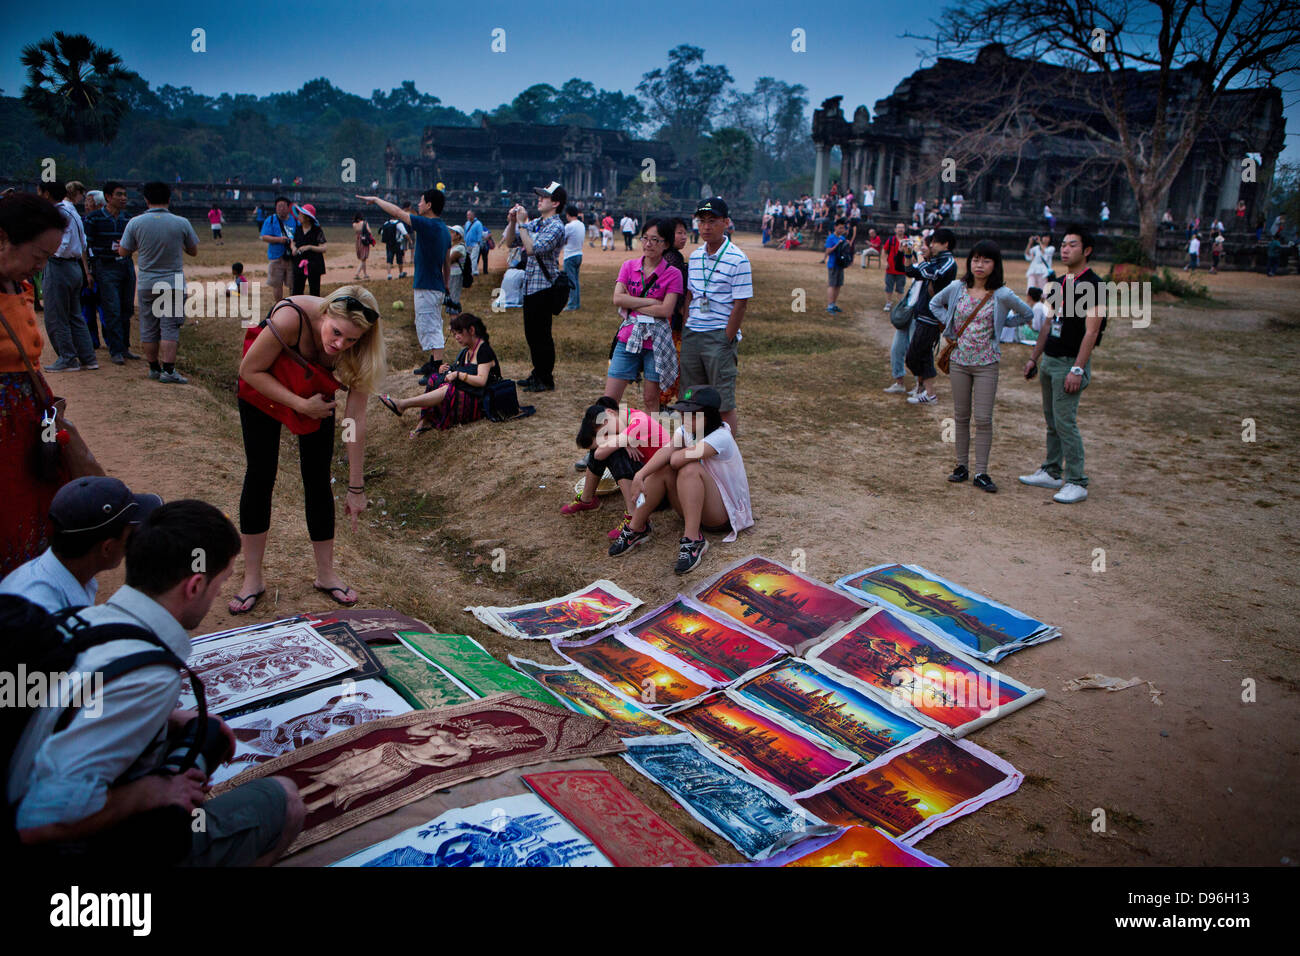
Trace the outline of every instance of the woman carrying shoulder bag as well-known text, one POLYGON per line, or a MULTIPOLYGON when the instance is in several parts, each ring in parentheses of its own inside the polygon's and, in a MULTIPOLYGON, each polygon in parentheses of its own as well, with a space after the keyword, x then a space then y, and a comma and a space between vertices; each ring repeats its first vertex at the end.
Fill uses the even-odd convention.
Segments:
POLYGON ((367 400, 386 368, 377 301, 362 285, 345 285, 325 297, 295 295, 276 304, 258 329, 250 329, 239 371, 239 413, 247 462, 239 514, 245 570, 240 592, 228 605, 231 615, 251 612, 264 592, 263 562, 271 516, 271 499, 276 478, 282 424, 297 434, 307 524, 317 570, 314 586, 340 604, 351 607, 359 600, 355 592, 344 584, 334 568, 335 511, 330 469, 334 449, 335 387, 348 389, 344 416, 355 428, 347 447, 349 470, 345 511, 356 530, 358 515, 365 509, 364 464, 367 400))
POLYGON ((965 277, 950 283, 930 300, 931 313, 945 322, 944 337, 949 341, 938 363, 942 369, 946 358, 953 391, 957 465, 947 480, 961 483, 969 477, 968 462, 972 414, 976 429, 975 447, 976 463, 974 486, 993 494, 997 488, 987 471, 992 439, 992 419, 1001 356, 999 343, 1004 326, 1030 323, 1034 311, 1005 284, 1000 248, 990 240, 979 240, 968 254, 965 277))
POLYGON ((0 314, 5 318, 0 331, 0 486, 4 491, 3 515, 0 519, 0 579, 47 548, 52 527, 49 517, 50 504, 57 490, 71 478, 103 473, 73 427, 62 418, 61 399, 55 399, 39 368, 44 343, 34 309, 34 289, 28 277, 39 271, 61 243, 66 223, 57 206, 31 193, 16 192, 0 197, 0 314), (60 440, 43 442, 42 433, 52 429, 60 440), (43 420, 53 411, 58 417, 49 425, 43 420))

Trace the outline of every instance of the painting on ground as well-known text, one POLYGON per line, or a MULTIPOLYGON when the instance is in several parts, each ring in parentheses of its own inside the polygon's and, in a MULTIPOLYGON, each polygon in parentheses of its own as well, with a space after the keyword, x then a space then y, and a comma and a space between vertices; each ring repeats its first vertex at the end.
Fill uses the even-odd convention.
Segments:
POLYGON ((896 564, 884 564, 842 577, 836 582, 838 587, 875 603, 889 606, 933 628, 978 659, 992 662, 1021 648, 1060 637, 1059 628, 1034 619, 998 602, 969 590, 917 566, 896 564))
POLYGON ((681 729, 626 698, 610 690, 574 664, 560 666, 544 665, 511 655, 509 659, 512 666, 537 681, 571 710, 608 720, 622 738, 650 735, 672 735, 682 733, 681 729))
POLYGON ((556 639, 607 626, 623 619, 642 602, 610 581, 601 579, 586 587, 555 599, 511 607, 479 606, 466 608, 478 619, 506 636, 529 639, 556 639))
POLYGON ((640 702, 649 709, 659 709, 681 704, 704 695, 717 685, 708 676, 680 662, 671 667, 662 657, 651 652, 649 648, 626 635, 609 634, 578 642, 555 642, 552 647, 564 658, 581 666, 611 688, 640 702))
POLYGON ((719 682, 729 682, 752 670, 762 667, 785 655, 787 651, 779 645, 771 643, 716 611, 711 611, 680 595, 673 600, 621 629, 654 648, 699 669, 719 682))
POLYGON ((451 810, 429 821, 332 864, 341 867, 607 867, 612 865, 589 840, 533 793, 492 800, 470 807, 451 810))
POLYGON ((870 607, 865 602, 804 575, 768 558, 754 556, 736 563, 702 585, 694 594, 698 602, 729 616, 796 655, 820 640, 830 631, 864 613, 870 607))
POLYGON ((896 614, 892 609, 880 608, 866 620, 841 629, 807 654, 812 665, 860 687, 898 710, 954 736, 962 736, 1045 695, 1042 689, 1033 689, 975 660, 922 625, 896 614))
POLYGON ((912 744, 885 755, 860 770, 796 796, 797 803, 830 824, 844 826, 860 825, 875 826, 911 845, 939 827, 1017 789, 1024 776, 1003 759, 967 741, 953 741, 933 731, 927 731, 912 744))

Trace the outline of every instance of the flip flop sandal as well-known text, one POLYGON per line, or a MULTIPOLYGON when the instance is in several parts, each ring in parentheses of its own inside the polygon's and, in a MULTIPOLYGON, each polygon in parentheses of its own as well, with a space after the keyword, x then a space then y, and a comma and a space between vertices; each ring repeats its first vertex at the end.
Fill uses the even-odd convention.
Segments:
POLYGON ((403 413, 397 406, 395 402, 388 393, 378 395, 378 399, 382 405, 399 417, 401 417, 403 413))
POLYGON ((411 431, 409 435, 409 439, 414 439, 427 432, 435 430, 433 426, 422 426, 411 431))
POLYGON ((237 595, 234 600, 241 605, 245 602, 251 599, 253 603, 247 607, 240 610, 233 610, 228 607, 229 613, 234 616, 251 612, 257 605, 262 597, 265 593, 265 588, 253 594, 242 596, 237 595))
POLYGON ((352 607, 358 602, 359 598, 349 602, 344 600, 339 597, 339 593, 344 593, 350 589, 349 586, 344 586, 326 587, 318 585, 314 585, 315 590, 328 595, 338 604, 347 607, 352 607))

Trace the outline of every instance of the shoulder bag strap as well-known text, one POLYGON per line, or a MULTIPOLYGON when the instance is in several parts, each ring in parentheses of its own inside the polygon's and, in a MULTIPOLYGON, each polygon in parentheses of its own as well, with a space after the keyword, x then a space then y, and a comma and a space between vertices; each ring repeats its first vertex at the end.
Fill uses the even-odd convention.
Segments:
POLYGON ((21 341, 10 325, 2 310, 0 310, 0 323, 13 341, 31 379, 36 398, 44 407, 53 404, 53 397, 28 356, 26 350, 21 341))
POLYGON ((982 298, 970 315, 958 331, 955 337, 954 341, 959 342, 962 335, 969 325, 988 301, 994 295, 994 291, 990 291, 982 298))
POLYGON ((287 299, 283 299, 276 303, 272 308, 263 324, 277 340, 290 359, 307 371, 312 371, 312 364, 292 346, 288 345, 270 320, 272 314, 282 305, 287 305, 298 313, 300 320, 300 341, 302 334, 302 328, 306 321, 306 316, 301 307, 287 299))

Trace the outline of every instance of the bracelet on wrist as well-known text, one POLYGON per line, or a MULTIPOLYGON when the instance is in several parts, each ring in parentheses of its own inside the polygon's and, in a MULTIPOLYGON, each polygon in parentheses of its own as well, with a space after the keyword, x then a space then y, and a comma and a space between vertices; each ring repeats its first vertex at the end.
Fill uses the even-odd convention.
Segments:
POLYGON ((364 485, 360 486, 354 486, 348 485, 348 491, 355 493, 360 493, 364 492, 364 485))

